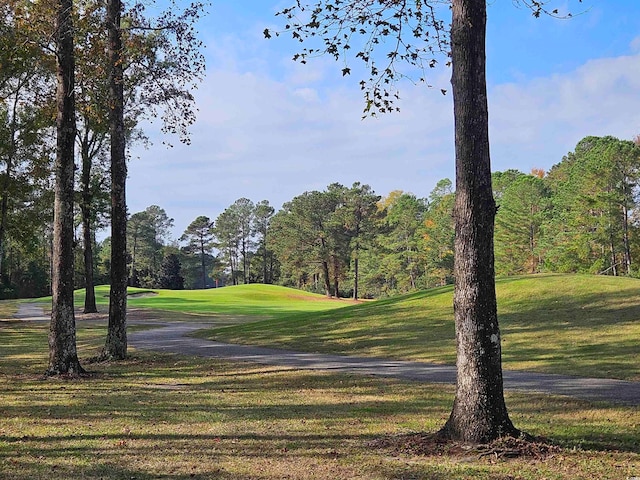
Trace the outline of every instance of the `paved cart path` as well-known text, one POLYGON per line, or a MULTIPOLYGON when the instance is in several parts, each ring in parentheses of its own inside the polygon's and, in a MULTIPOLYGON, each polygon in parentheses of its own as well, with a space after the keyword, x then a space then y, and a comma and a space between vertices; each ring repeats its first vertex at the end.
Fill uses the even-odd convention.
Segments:
MULTIPOLYGON (((455 384, 456 374, 455 366, 374 358, 299 352, 253 346, 229 344, 190 337, 188 335, 198 330, 212 327, 212 323, 173 322, 169 323, 146 320, 147 325, 151 321, 157 328, 128 333, 128 341, 133 348, 197 356, 221 358, 302 369, 317 370, 328 370, 397 378, 434 383, 455 384)), ((640 383, 612 379, 590 378, 528 372, 503 370, 505 389, 564 395, 586 400, 603 401, 634 406, 640 405, 640 383)), ((49 320, 43 314, 42 308, 36 304, 21 303, 16 318, 27 320, 49 320)), ((129 324, 139 323, 132 319, 129 324)))

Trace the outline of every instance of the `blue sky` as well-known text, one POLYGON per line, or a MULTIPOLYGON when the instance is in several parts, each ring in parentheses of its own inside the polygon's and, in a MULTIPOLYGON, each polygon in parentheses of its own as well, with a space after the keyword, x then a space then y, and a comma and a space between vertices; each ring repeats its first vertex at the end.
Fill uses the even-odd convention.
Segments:
MULTIPOLYGON (((284 24, 273 13, 294 1, 270 0, 214 0, 208 16, 200 24, 201 37, 206 45, 207 77, 196 93, 200 113, 192 131, 192 145, 166 148, 152 126, 149 131, 155 144, 148 149, 134 148, 129 168, 128 201, 131 214, 156 203, 175 219, 176 238, 200 214, 214 219, 239 197, 269 201, 276 208, 304 191, 322 189, 334 181, 350 186, 355 181, 369 184, 380 196, 399 189, 426 198, 439 179, 454 178, 452 96, 442 96, 440 88, 449 89, 450 71, 444 67, 429 71, 431 88, 406 82, 399 85, 401 112, 361 121, 364 105, 357 75, 341 77, 342 64, 327 58, 318 58, 303 66, 290 61, 298 45, 285 36, 265 41, 262 32, 267 27, 276 30, 284 24)), ((543 168, 549 170, 586 135, 612 135, 629 140, 640 133, 640 0, 565 0, 554 3, 562 11, 580 13, 571 19, 533 18, 530 12, 508 0, 491 0, 488 4, 487 75, 488 79, 492 170, 543 168)))

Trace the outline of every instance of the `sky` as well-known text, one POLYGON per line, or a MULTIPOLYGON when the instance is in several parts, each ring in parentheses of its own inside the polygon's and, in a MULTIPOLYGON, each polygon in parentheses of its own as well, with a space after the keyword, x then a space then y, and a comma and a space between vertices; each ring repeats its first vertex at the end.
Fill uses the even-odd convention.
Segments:
MULTIPOLYGON (((349 187, 355 182, 369 184, 379 196, 398 189, 426 198, 441 178, 454 179, 453 111, 451 94, 442 95, 440 89, 450 90, 450 69, 443 65, 428 72, 427 84, 400 82, 400 112, 362 119, 364 104, 355 61, 348 62, 356 73, 342 77, 343 64, 328 57, 315 58, 303 66, 290 60, 300 46, 287 35, 265 40, 263 29, 281 30, 285 22, 274 14, 293 0, 213 0, 207 16, 198 23, 207 63, 206 77, 195 93, 199 117, 191 130, 191 145, 182 145, 174 138, 172 149, 163 144, 158 122, 145 127, 154 144, 147 148, 133 146, 127 188, 129 213, 139 212, 151 205, 160 205, 174 221, 174 239, 200 214, 214 219, 240 197, 255 201, 268 200, 275 209, 305 191, 322 190, 335 181, 349 187)), ((640 134, 640 0, 553 0, 561 12, 572 11, 572 19, 535 18, 514 0, 488 0, 487 69, 492 171, 516 169, 529 173, 533 168, 550 170, 587 135, 611 135, 628 140, 640 134)))

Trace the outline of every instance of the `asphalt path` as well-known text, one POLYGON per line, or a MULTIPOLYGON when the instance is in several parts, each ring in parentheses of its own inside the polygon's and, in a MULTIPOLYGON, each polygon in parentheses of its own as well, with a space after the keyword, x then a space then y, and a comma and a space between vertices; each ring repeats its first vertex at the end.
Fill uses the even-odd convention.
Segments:
MULTIPOLYGON (((131 346, 138 349, 214 358, 219 358, 301 369, 334 371, 395 378, 432 383, 456 384, 456 366, 430 364, 419 362, 301 352, 244 345, 229 344, 190 337, 189 334, 199 330, 212 327, 212 323, 173 322, 169 323, 146 320, 147 324, 152 323, 155 328, 128 333, 128 341, 131 346)), ((513 391, 535 392, 568 396, 590 401, 602 401, 625 405, 640 406, 640 383, 613 379, 590 378, 528 372, 503 370, 504 388, 513 391)), ((28 321, 40 321, 47 320, 40 305, 20 303, 16 318, 28 321)), ((132 320, 130 324, 139 323, 132 320)))

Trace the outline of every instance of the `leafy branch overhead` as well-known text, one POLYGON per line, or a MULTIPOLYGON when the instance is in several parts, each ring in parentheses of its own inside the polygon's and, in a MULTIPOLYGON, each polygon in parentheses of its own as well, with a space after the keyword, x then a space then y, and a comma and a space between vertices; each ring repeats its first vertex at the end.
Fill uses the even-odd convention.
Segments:
MULTIPOLYGON (((292 59, 304 64, 311 58, 327 54, 344 62, 343 76, 351 74, 352 68, 346 60, 352 56, 361 61, 365 69, 360 85, 365 97, 365 116, 400 110, 394 103, 399 98, 395 83, 402 78, 415 79, 417 70, 419 82, 426 82, 426 70, 438 65, 438 57, 448 57, 449 43, 448 27, 441 18, 443 10, 448 10, 448 2, 437 1, 428 3, 417 0, 410 1, 388 0, 330 0, 317 2, 313 7, 299 3, 276 14, 287 19, 283 32, 273 32, 277 37, 282 33, 290 33, 292 38, 300 42, 315 43, 320 45, 301 48, 292 59)), ((272 32, 265 28, 264 36, 271 39, 272 32)))
POLYGON ((127 44, 126 67, 128 82, 136 86, 131 91, 140 114, 145 115, 151 119, 162 116, 162 132, 177 135, 182 143, 190 144, 189 127, 195 122, 197 109, 193 92, 204 77, 205 59, 202 52, 203 44, 197 35, 196 24, 208 6, 208 2, 195 1, 185 6, 176 0, 171 0, 164 10, 156 11, 155 5, 144 2, 137 2, 129 8, 123 20, 123 30, 127 44))
MULTIPOLYGON (((396 84, 398 80, 405 79, 427 83, 427 71, 437 66, 444 57, 446 66, 450 66, 450 0, 318 0, 313 4, 307 4, 298 0, 294 5, 275 14, 286 19, 283 31, 278 32, 265 29, 263 33, 267 39, 287 33, 295 40, 306 45, 293 56, 293 60, 305 64, 309 59, 327 54, 344 63, 341 72, 343 76, 350 75, 353 68, 348 59, 359 59, 366 71, 359 83, 365 98, 364 115, 372 115, 400 110, 395 101, 400 98, 396 84)), ((513 0, 514 4, 529 9, 536 18, 544 14, 560 18, 570 18, 571 14, 561 15, 557 9, 548 9, 548 0, 513 0)), ((447 89, 441 89, 442 94, 447 94, 447 89)))

